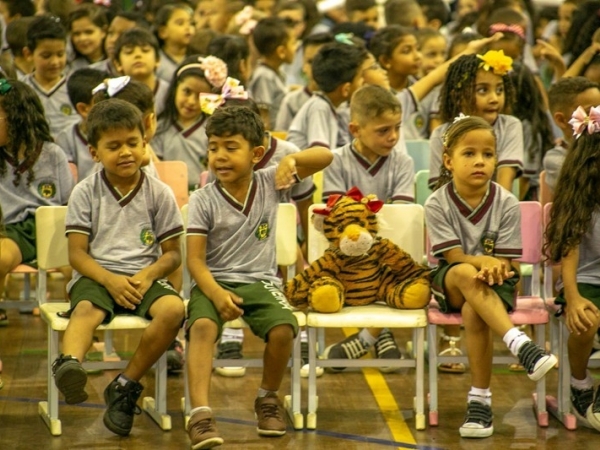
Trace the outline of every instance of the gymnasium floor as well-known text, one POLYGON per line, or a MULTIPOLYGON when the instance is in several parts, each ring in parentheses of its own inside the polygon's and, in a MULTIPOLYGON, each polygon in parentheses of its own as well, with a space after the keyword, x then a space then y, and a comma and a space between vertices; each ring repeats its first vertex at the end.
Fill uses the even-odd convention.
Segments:
MULTIPOLYGON (((532 411, 531 394, 535 385, 522 373, 512 373, 502 367, 494 370, 492 384, 495 418, 495 435, 485 440, 464 440, 459 437, 458 430, 464 415, 466 393, 469 386, 469 375, 440 374, 440 426, 416 432, 411 408, 414 391, 414 372, 410 370, 395 374, 381 375, 377 369, 355 370, 337 374, 326 374, 318 380, 319 406, 318 431, 294 431, 291 427, 284 438, 258 438, 255 429, 253 402, 260 379, 260 369, 249 369, 243 378, 213 377, 212 400, 221 433, 225 440, 224 449, 405 449, 597 449, 600 445, 600 434, 586 428, 569 433, 552 417, 548 429, 537 428, 532 411)), ((52 437, 37 413, 37 403, 46 396, 46 333, 44 324, 39 317, 18 314, 17 310, 9 310, 10 326, 0 329, 0 355, 4 365, 2 377, 6 386, 0 392, 0 450, 13 449, 187 449, 189 444, 179 407, 183 389, 183 375, 170 376, 168 383, 168 408, 172 418, 173 430, 164 433, 144 414, 136 417, 131 437, 121 438, 108 431, 102 424, 103 404, 102 396, 105 385, 115 377, 116 371, 90 375, 87 390, 91 398, 81 406, 60 405, 63 433, 61 437, 52 437)), ((115 334, 115 347, 125 353, 133 351, 139 338, 139 332, 115 334)), ((262 342, 248 334, 244 348, 247 356, 258 356, 262 350, 262 342)), ((153 390, 154 378, 151 372, 141 381, 146 387, 145 396, 153 390)), ((549 393, 556 388, 557 372, 553 371, 548 377, 549 393)), ((344 336, 340 330, 326 336, 331 342, 344 336)), ((396 336, 399 342, 405 342, 408 336, 399 332, 396 336)), ((285 393, 290 386, 287 378, 281 392, 285 393)), ((303 396, 307 393, 303 380, 303 396)))

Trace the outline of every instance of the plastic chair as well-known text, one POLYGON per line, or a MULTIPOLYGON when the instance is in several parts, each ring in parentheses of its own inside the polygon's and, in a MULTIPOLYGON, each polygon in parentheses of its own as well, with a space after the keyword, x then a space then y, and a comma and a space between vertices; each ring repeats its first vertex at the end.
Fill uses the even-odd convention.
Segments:
MULTIPOLYGON (((521 211, 522 257, 518 261, 532 265, 532 272, 531 295, 518 297, 515 303, 515 310, 508 315, 515 326, 526 325, 535 325, 536 341, 543 349, 545 343, 545 326, 549 321, 549 315, 540 292, 540 266, 542 259, 542 210, 539 202, 520 202, 521 211)), ((428 310, 429 384, 430 391, 429 422, 431 426, 438 426, 438 388, 437 383, 438 373, 437 369, 438 363, 468 363, 467 356, 438 356, 437 339, 437 327, 447 325, 462 325, 462 318, 460 313, 443 314, 438 308, 436 302, 432 301, 428 310)), ((539 427, 548 427, 548 416, 545 399, 545 377, 536 383, 536 394, 534 394, 534 406, 539 427)), ((494 356, 493 364, 507 364, 515 361, 514 356, 494 356)))
POLYGON ((315 187, 315 191, 313 194, 313 203, 321 203, 323 200, 323 171, 319 171, 312 175, 313 183, 315 187))
MULTIPOLYGON (((58 316, 57 313, 68 311, 70 303, 46 303, 45 283, 38 283, 38 295, 41 317, 47 325, 48 338, 47 367, 47 386, 48 394, 47 401, 38 402, 38 411, 53 436, 62 435, 62 426, 59 417, 59 403, 58 390, 54 382, 52 371, 52 363, 60 353, 59 348, 59 333, 65 331, 69 320, 58 316)), ((36 212, 36 239, 40 280, 45 280, 47 271, 51 269, 61 267, 69 264, 68 255, 68 241, 65 235, 65 228, 66 206, 54 207, 39 207, 36 212)), ((155 397, 143 397, 143 408, 160 427, 166 431, 171 429, 171 418, 167 413, 166 395, 167 391, 167 374, 166 353, 164 353, 155 365, 155 397)), ((151 322, 138 316, 119 315, 108 324, 99 326, 97 330, 122 330, 145 329, 151 322)), ((101 362, 83 362, 85 370, 106 369, 123 369, 128 361, 103 361, 101 362)))
POLYGON ((199 186, 200 188, 205 186, 208 183, 209 179, 209 172, 207 171, 202 171, 200 175, 199 186))
POLYGON ((426 199, 431 195, 432 191, 428 186, 429 170, 419 170, 415 175, 415 195, 416 203, 422 206, 424 206, 426 199))
POLYGON ((414 161, 414 168, 415 172, 423 170, 429 170, 430 158, 430 149, 429 140, 420 139, 418 140, 407 140, 406 143, 407 152, 411 157, 414 161))
MULTIPOLYGON (((288 277, 292 278, 295 274, 295 265, 297 257, 296 222, 296 207, 290 203, 280 203, 278 208, 276 235, 276 258, 278 266, 288 266, 288 277)), ((301 386, 300 382, 301 356, 301 349, 300 332, 294 341, 291 362, 291 395, 284 396, 284 406, 290 417, 295 429, 302 429, 304 425, 304 418, 301 411, 301 386)), ((263 357, 254 359, 213 359, 213 367, 263 367, 263 357)), ((184 376, 185 395, 182 399, 182 409, 184 413, 184 419, 186 430, 189 419, 190 405, 187 371, 185 371, 184 376)), ((223 327, 240 329, 247 328, 247 324, 241 318, 225 323, 223 327)), ((300 327, 304 327, 306 323, 306 315, 300 311, 293 311, 300 327)), ((188 208, 186 204, 182 210, 185 225, 187 228, 188 216, 188 208)), ((189 288, 189 274, 186 268, 188 286, 189 288)), ((186 353, 188 348, 186 345, 186 353)))
POLYGON ((179 208, 188 203, 189 197, 188 174, 187 165, 181 161, 160 161, 154 163, 156 170, 161 181, 162 181, 171 187, 175 196, 179 208))
MULTIPOLYGON (((307 428, 315 429, 317 425, 317 409, 318 401, 316 381, 316 372, 318 367, 416 367, 415 427, 419 430, 425 429, 424 400, 424 346, 425 328, 427 324, 425 310, 397 310, 381 304, 372 304, 358 307, 345 307, 338 313, 327 314, 308 312, 306 320, 308 328, 309 356, 308 400, 307 428), (413 328, 414 355, 411 359, 386 360, 368 359, 351 360, 317 359, 316 351, 317 345, 317 329, 342 327, 368 327, 413 328)), ((380 213, 385 224, 381 226, 380 235, 388 238, 408 252, 416 261, 420 261, 423 255, 424 225, 424 212, 421 205, 411 204, 385 204, 380 213)), ((314 228, 311 223, 308 233, 308 258, 310 262, 320 257, 329 244, 323 235, 314 228)), ((323 207, 323 204, 310 206, 310 214, 314 208, 323 207)), ((325 342, 319 342, 318 348, 323 351, 325 342)))

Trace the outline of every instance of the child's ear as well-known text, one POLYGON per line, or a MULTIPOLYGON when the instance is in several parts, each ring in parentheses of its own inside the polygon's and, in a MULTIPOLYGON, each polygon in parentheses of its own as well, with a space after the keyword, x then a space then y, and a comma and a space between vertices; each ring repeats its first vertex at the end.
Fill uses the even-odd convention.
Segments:
POLYGON ((30 47, 24 47, 22 51, 24 57, 29 61, 31 61, 33 56, 33 52, 28 48, 30 47))
POLYGON ((452 166, 451 159, 447 152, 445 151, 444 151, 442 156, 443 160, 443 163, 444 167, 450 171, 452 171, 452 166))
POLYGON ((87 104, 83 102, 78 102, 75 106, 77 113, 85 119, 86 119, 92 106, 87 104))
POLYGON ((255 164, 259 163, 262 159, 265 153, 265 147, 263 146, 257 146, 253 148, 252 153, 253 151, 253 156, 252 160, 253 164, 255 164))
POLYGON ((342 95, 344 99, 348 99, 349 100, 351 85, 351 83, 350 82, 346 82, 340 86, 340 92, 342 95))
POLYGON ((276 56, 280 59, 282 60, 285 59, 286 55, 286 47, 283 45, 279 45, 276 49, 276 56))
POLYGON ((359 122, 351 121, 349 124, 349 130, 351 134, 354 138, 359 138, 360 132, 360 125, 357 123, 359 122))
POLYGON ((116 69, 119 74, 124 75, 123 70, 123 68, 120 62, 117 57, 113 57, 112 61, 116 69))
POLYGON ((389 57, 385 55, 381 55, 378 60, 378 62, 385 70, 389 70, 391 66, 390 58, 389 57))
POLYGON ((94 162, 100 162, 97 153, 97 149, 91 145, 89 145, 88 148, 94 162))
POLYGON ((568 121, 565 117, 565 116, 561 111, 557 111, 553 113, 553 118, 556 124, 562 129, 568 127, 568 121))

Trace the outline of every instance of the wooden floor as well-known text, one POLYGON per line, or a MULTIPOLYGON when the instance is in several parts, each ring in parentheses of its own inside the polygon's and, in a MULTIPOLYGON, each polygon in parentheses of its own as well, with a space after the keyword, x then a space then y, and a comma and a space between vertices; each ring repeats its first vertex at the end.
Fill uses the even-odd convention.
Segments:
MULTIPOLYGON (((249 369, 244 378, 232 379, 213 376, 212 403, 225 444, 222 448, 241 449, 382 449, 391 448, 414 449, 597 449, 600 445, 600 434, 587 429, 569 433, 552 417, 548 429, 537 428, 532 411, 531 392, 535 386, 524 374, 512 373, 504 369, 495 369, 492 384, 495 418, 495 434, 490 438, 478 441, 460 439, 458 430, 463 418, 469 381, 469 375, 440 375, 440 426, 416 432, 411 408, 414 391, 414 371, 385 375, 382 383, 370 383, 376 388, 374 393, 367 382, 368 372, 357 370, 339 374, 325 374, 318 382, 319 408, 318 431, 290 431, 282 438, 258 438, 255 429, 253 402, 260 379, 260 369, 249 369)), ((60 405, 63 436, 52 438, 37 412, 38 402, 46 396, 46 330, 40 318, 9 310, 10 325, 0 329, 0 356, 4 364, 2 376, 5 386, 0 392, 0 449, 181 449, 190 448, 180 409, 183 376, 170 376, 168 383, 168 408, 174 425, 171 432, 163 432, 144 414, 136 417, 132 434, 127 438, 121 438, 108 431, 102 424, 103 405, 102 394, 106 385, 117 373, 111 372, 90 375, 87 390, 90 396, 85 404, 78 406, 60 405)), ((126 352, 134 349, 140 335, 132 332, 114 336, 117 348, 126 352)), ((250 335, 245 342, 245 353, 249 356, 260 354, 263 344, 250 335)), ((551 393, 556 388, 557 374, 554 370, 548 377, 548 387, 551 393)), ((142 381, 148 394, 153 387, 153 376, 151 372, 142 381)), ((341 331, 327 336, 328 341, 344 337, 341 331)), ((407 335, 397 334, 399 342, 405 342, 407 335)), ((282 391, 288 390, 289 382, 286 378, 282 391)), ((303 395, 307 387, 303 381, 303 395)))

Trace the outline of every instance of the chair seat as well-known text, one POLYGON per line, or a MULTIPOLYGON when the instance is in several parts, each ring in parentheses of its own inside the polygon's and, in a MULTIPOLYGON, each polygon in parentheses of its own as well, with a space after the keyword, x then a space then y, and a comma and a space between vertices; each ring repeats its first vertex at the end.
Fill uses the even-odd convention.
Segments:
POLYGON ((350 307, 345 307, 339 312, 332 314, 309 312, 306 317, 306 322, 309 327, 325 328, 338 327, 367 327, 390 328, 414 328, 425 327, 427 324, 427 318, 424 309, 410 310, 400 310, 391 308, 386 305, 371 304, 369 305, 350 307))
MULTIPOLYGON (((57 313, 68 311, 70 307, 70 303, 47 303, 40 306, 40 314, 43 320, 50 325, 53 330, 58 331, 65 331, 70 320, 58 316, 57 313)), ((100 331, 105 330, 143 329, 147 328, 150 322, 149 320, 139 317, 131 315, 118 315, 108 324, 101 325, 96 329, 100 331)))
MULTIPOLYGON (((232 328, 236 329, 243 328, 248 328, 247 323, 241 317, 232 321, 227 322, 222 326, 225 328, 232 328)), ((304 312, 300 311, 292 311, 297 320, 299 328, 306 326, 306 316, 304 312)))

